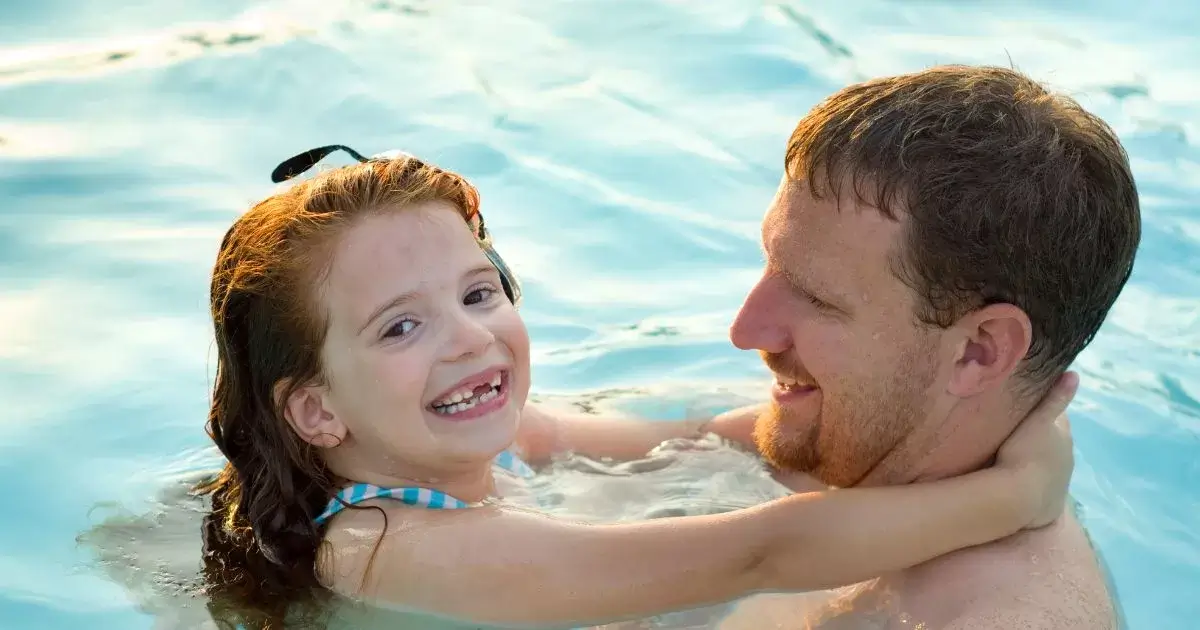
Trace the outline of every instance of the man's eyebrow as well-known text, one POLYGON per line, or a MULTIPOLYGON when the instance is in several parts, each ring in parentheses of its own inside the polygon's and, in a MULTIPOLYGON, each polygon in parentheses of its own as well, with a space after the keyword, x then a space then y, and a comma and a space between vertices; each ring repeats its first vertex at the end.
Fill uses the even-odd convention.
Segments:
POLYGON ((768 264, 771 268, 784 277, 792 289, 807 295, 839 311, 849 313, 849 301, 840 293, 831 289, 820 283, 815 283, 791 270, 775 261, 768 260, 768 264))
POLYGON ((816 294, 823 293, 818 289, 812 287, 812 285, 799 275, 785 268, 779 267, 779 273, 785 277, 790 286, 797 290, 801 291, 815 297, 820 297, 816 294))
POLYGON ((768 269, 783 276, 788 283, 793 289, 846 314, 850 314, 851 301, 839 292, 828 287, 821 283, 815 283, 791 270, 777 255, 773 256, 767 244, 784 236, 770 229, 764 220, 763 231, 763 237, 759 244, 768 269))

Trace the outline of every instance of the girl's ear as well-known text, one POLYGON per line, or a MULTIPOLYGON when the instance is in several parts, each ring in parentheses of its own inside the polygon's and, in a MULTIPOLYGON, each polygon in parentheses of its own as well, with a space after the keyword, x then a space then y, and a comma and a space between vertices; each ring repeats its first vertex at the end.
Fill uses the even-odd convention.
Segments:
POLYGON ((285 419, 300 438, 315 446, 323 448, 333 448, 341 444, 349 431, 327 404, 327 389, 324 385, 309 384, 290 389, 290 382, 282 379, 274 388, 275 397, 280 403, 285 419), (280 400, 285 395, 286 399, 280 400))

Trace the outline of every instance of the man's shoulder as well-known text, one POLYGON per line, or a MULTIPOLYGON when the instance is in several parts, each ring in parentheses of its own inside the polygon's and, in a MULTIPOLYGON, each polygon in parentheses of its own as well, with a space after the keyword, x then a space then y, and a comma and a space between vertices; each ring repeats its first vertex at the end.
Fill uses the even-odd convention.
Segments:
POLYGON ((912 570, 906 578, 906 598, 913 607, 927 610, 949 623, 979 629, 1012 627, 1102 629, 1116 628, 1116 612, 1099 560, 1084 531, 1072 514, 1068 514, 1054 524, 1039 530, 1024 532, 1004 540, 951 554, 912 570), (957 602, 952 609, 946 608, 948 602, 957 602))
POLYGON ((899 629, 919 626, 949 630, 1117 630, 1116 613, 1099 560, 1078 522, 1069 515, 1049 527, 1019 534, 998 542, 953 553, 906 571, 830 593, 799 595, 762 595, 743 600, 719 627, 723 630, 753 630, 803 627, 824 630, 841 630, 866 626, 899 629))
POLYGON ((943 630, 1007 630, 1015 628, 1022 628, 1034 630, 1108 630, 1114 628, 1112 619, 1097 611, 1071 611, 1057 606, 1014 604, 1006 607, 996 606, 989 606, 953 619, 943 626, 943 630))

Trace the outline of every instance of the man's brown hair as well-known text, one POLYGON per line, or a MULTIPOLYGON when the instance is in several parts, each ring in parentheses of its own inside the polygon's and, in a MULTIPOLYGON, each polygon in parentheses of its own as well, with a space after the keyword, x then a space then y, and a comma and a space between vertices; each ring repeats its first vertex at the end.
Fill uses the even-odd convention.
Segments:
POLYGON ((1064 370, 1092 340, 1131 273, 1141 232, 1139 202, 1127 155, 1110 126, 1069 98, 1051 93, 1030 78, 1014 70, 996 67, 941 66, 910 74, 882 78, 846 87, 817 105, 797 126, 789 141, 784 165, 790 179, 806 182, 813 196, 841 195, 876 208, 895 221, 906 215, 905 243, 896 254, 895 272, 919 294, 918 320, 945 328, 969 311, 993 303, 1010 303, 1024 310, 1032 324, 1032 344, 1020 371, 1034 384, 1045 385, 1064 370))

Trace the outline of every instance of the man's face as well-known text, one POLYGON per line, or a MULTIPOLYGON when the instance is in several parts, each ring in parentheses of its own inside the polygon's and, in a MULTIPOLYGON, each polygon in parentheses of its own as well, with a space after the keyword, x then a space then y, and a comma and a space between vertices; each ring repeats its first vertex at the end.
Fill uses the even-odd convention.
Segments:
POLYGON ((758 349, 776 377, 770 411, 758 420, 754 436, 761 454, 775 467, 807 472, 834 486, 887 482, 875 468, 911 434, 929 422, 937 396, 941 350, 938 331, 918 324, 913 314, 917 295, 893 273, 893 263, 902 242, 903 222, 892 221, 873 208, 845 200, 840 204, 830 195, 818 202, 803 185, 784 182, 767 213, 762 232, 767 263, 762 277, 748 295, 731 328, 731 341, 741 349, 758 349))

